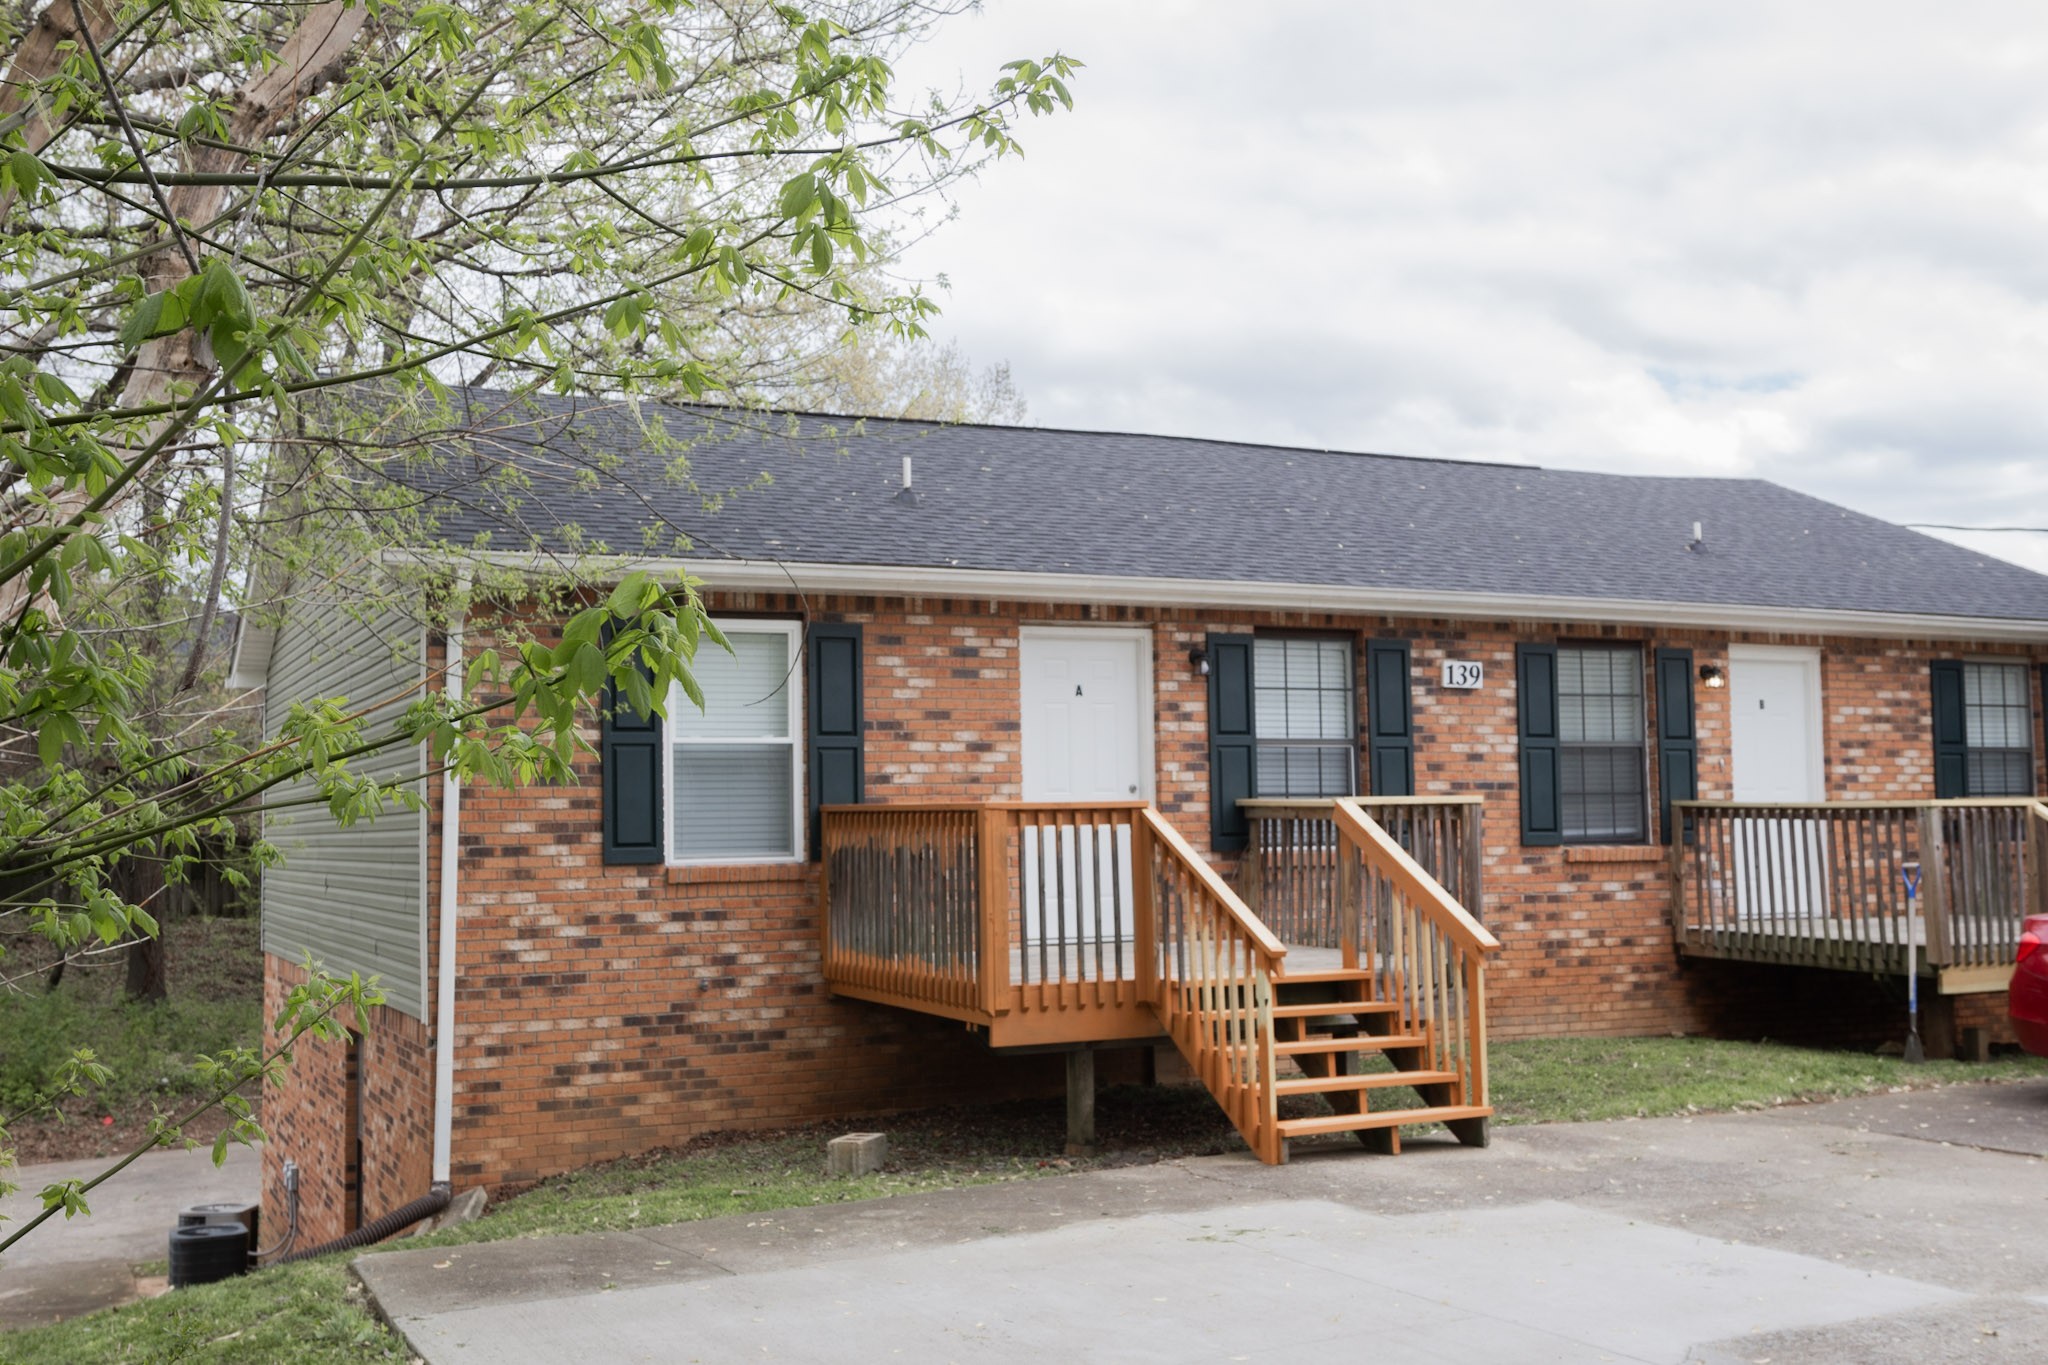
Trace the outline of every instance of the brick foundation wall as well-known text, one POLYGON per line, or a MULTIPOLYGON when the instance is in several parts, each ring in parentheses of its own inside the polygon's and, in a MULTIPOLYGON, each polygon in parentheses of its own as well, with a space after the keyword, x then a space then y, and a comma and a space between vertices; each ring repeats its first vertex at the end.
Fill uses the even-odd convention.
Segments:
MULTIPOLYGON (((302 1040, 280 1086, 272 1087, 263 1098, 262 1120, 268 1135, 262 1154, 262 1224, 266 1244, 280 1239, 289 1223, 282 1169, 285 1159, 298 1161, 301 1172, 298 1249, 328 1241, 357 1227, 353 1200, 347 1187, 350 1103, 346 1092, 347 1046, 337 1041, 302 1040)), ((423 1023, 382 1005, 370 1011, 369 1025, 356 1045, 360 1089, 361 1211, 366 1222, 427 1193, 431 1174, 432 1057, 423 1023)), ((290 990, 307 979, 304 968, 274 955, 265 955, 265 1047, 276 1046, 271 1027, 290 990)))
MULTIPOLYGON (((1898 1010, 1841 975, 1680 962, 1671 943, 1665 851, 1661 844, 1527 849, 1520 844, 1514 645, 1521 640, 1609 640, 1693 649, 1696 663, 1728 669, 1732 641, 1821 647, 1828 796, 1866 799, 1931 797, 1927 662, 1959 651, 1926 643, 1799 639, 1524 622, 1470 623, 1347 616, 732 594, 712 598, 714 613, 863 623, 867 799, 878 802, 1015 798, 1021 794, 1019 631, 1023 625, 1092 622, 1148 628, 1153 641, 1155 803, 1200 848, 1208 848, 1207 689, 1187 657, 1211 632, 1330 631, 1413 642, 1417 793, 1485 796, 1485 920, 1506 946, 1488 971, 1493 1036, 1703 1032, 1790 1037, 1793 1022, 1837 1019, 1842 1038, 1896 1035, 1898 1010), (1483 661, 1488 683, 1478 691, 1444 691, 1433 684, 1446 658, 1483 661)), ((577 786, 466 790, 463 801, 455 1159, 457 1186, 516 1182, 711 1132, 1058 1090, 1059 1058, 996 1056, 958 1023, 830 997, 819 976, 816 872, 811 865, 640 869, 602 864, 597 760, 584 756, 577 786)), ((1697 692, 1700 795, 1730 796, 1728 690, 1697 692)), ((335 1135, 294 1111, 288 1141, 325 1154, 335 1135)), ((319 1111, 338 1075, 323 1059, 305 1073, 319 1111)), ((418 1094, 404 1100, 424 1115, 432 1078, 421 1029, 418 1094)), ((421 1118, 393 1122, 390 1142, 425 1129, 421 1118)), ((1654 750, 1647 748, 1652 833, 1657 801, 1654 750)), ((1104 1079, 1137 1073, 1109 1058, 1104 1079)), ((437 811, 429 861, 440 855, 437 811)))

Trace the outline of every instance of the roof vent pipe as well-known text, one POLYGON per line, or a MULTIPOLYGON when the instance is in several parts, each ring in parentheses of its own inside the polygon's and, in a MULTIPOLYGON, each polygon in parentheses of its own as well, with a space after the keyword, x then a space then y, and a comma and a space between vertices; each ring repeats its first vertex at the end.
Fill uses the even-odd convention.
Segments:
POLYGON ((913 485, 913 474, 912 457, 906 454, 902 458, 902 470, 901 487, 893 500, 905 505, 916 505, 920 499, 913 485))
POLYGON ((1695 521, 1692 525, 1692 534, 1688 549, 1696 552, 1702 548, 1704 542, 1703 529, 1703 522, 1695 521))

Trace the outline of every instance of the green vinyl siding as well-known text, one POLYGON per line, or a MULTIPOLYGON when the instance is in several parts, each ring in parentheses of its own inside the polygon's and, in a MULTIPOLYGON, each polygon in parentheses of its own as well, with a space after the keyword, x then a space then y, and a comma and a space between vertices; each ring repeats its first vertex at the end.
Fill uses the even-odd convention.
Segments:
MULTIPOLYGON (((265 835, 283 857, 262 876, 262 947, 295 963, 309 956, 331 972, 376 976, 389 1005, 415 1018, 424 1018, 424 813, 398 807, 343 828, 321 805, 282 808, 265 813, 265 835)), ((365 619, 335 604, 298 604, 276 638, 267 676, 265 737, 275 736, 295 702, 341 696, 358 706, 417 687, 425 676, 419 624, 394 611, 365 619)), ((420 771, 420 747, 405 744, 350 762, 355 771, 385 777, 420 771)), ((375 734, 405 702, 371 715, 364 734, 375 734)), ((296 783, 273 794, 280 805, 307 795, 310 786, 296 783)))

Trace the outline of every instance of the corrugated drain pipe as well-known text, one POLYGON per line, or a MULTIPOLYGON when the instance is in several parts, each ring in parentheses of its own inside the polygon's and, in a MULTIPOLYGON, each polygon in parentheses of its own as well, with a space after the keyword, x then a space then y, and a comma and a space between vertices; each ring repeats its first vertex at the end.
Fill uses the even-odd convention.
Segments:
POLYGON ((450 1184, 436 1183, 428 1194, 328 1242, 275 1258, 269 1264, 280 1265, 369 1245, 383 1240, 445 1210, 453 1198, 450 1184))

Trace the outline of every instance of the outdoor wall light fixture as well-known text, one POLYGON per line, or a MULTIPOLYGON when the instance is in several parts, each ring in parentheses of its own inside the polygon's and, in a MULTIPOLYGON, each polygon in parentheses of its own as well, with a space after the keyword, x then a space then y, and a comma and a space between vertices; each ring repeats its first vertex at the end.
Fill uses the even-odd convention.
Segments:
POLYGON ((1718 665, 1710 664, 1700 665, 1698 672, 1698 676, 1701 683, 1707 688, 1716 689, 1726 687, 1726 677, 1724 672, 1718 665))
POLYGON ((1208 654, 1205 648, 1197 647, 1190 650, 1188 656, 1190 664, 1195 670, 1198 676, 1207 677, 1210 673, 1210 667, 1208 654))

